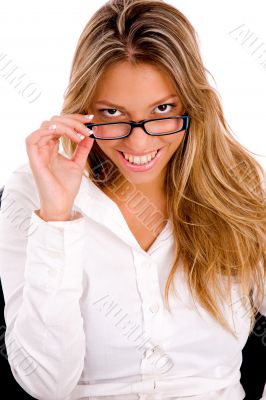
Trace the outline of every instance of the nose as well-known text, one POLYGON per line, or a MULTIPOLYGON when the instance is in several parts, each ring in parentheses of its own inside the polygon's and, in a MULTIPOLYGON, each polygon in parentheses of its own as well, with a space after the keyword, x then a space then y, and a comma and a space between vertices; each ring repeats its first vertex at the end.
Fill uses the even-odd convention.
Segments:
POLYGON ((143 151, 147 151, 147 149, 151 148, 151 144, 152 142, 155 138, 147 134, 146 133, 141 127, 134 127, 130 135, 130 136, 123 140, 127 140, 128 148, 134 149, 136 151, 141 153, 143 151))

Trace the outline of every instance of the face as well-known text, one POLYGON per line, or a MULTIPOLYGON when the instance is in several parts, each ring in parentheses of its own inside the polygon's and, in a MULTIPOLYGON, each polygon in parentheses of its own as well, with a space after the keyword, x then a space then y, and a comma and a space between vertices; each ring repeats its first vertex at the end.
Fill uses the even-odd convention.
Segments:
MULTIPOLYGON (((113 64, 108 68, 97 86, 92 103, 91 113, 95 115, 94 119, 102 122, 126 122, 130 120, 137 121, 141 120, 174 116, 183 114, 185 110, 178 97, 174 85, 165 72, 149 64, 134 66, 127 62, 113 64)), ((162 185, 167 164, 179 146, 186 131, 166 136, 148 136, 141 127, 135 127, 129 137, 115 140, 97 140, 97 144, 106 155, 118 168, 124 177, 135 185, 150 184, 154 187, 162 185), (132 156, 143 156, 150 155, 145 159, 137 159, 132 156), (134 162, 147 162, 140 165, 134 162), (156 150, 160 151, 154 157, 156 150), (129 161, 124 158, 125 153, 129 161)))

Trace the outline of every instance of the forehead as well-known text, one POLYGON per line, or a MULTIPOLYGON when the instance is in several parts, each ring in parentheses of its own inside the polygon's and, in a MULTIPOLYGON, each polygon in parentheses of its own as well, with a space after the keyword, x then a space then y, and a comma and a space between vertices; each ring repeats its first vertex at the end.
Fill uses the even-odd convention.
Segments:
POLYGON ((133 65, 128 62, 120 62, 111 65, 107 68, 98 82, 94 97, 97 100, 101 98, 108 99, 118 102, 122 100, 125 101, 133 99, 134 103, 137 99, 147 100, 148 104, 152 103, 153 99, 162 98, 170 95, 176 93, 176 89, 173 83, 172 78, 168 73, 160 68, 150 64, 144 63, 133 65))

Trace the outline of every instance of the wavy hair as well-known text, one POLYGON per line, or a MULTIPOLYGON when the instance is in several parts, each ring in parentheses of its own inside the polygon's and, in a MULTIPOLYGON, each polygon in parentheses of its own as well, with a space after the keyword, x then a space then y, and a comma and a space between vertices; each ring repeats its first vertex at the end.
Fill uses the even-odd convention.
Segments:
MULTIPOLYGON (((174 283, 174 275, 181 264, 190 293, 213 318, 234 335, 233 331, 224 316, 221 304, 225 299, 232 300, 231 293, 233 281, 239 283, 241 291, 241 302, 250 314, 250 333, 254 326, 256 314, 264 298, 264 283, 266 272, 266 240, 265 171, 248 150, 237 141, 224 116, 219 95, 209 83, 207 77, 210 72, 204 67, 199 50, 197 34, 190 22, 179 10, 161 0, 110 0, 95 12, 80 35, 72 62, 69 84, 65 92, 62 113, 87 113, 98 83, 109 64, 125 61, 135 64, 148 63, 165 70, 173 81, 180 99, 191 119, 189 131, 175 153, 168 162, 165 181, 165 190, 176 250, 175 258, 165 286, 165 300, 169 308, 169 290, 174 283)), ((98 167, 108 159, 94 140, 84 171, 92 180, 98 167)), ((71 157, 77 145, 66 137, 62 137, 63 150, 71 157)), ((120 175, 118 170, 104 183, 110 185, 120 175)), ((102 189, 102 183, 96 179, 96 184, 102 189)))

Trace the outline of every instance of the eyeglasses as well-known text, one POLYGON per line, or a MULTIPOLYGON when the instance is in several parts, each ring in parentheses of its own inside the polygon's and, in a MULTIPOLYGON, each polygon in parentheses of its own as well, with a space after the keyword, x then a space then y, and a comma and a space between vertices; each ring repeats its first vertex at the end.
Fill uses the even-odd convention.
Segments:
POLYGON ((171 117, 142 120, 138 122, 133 121, 125 122, 96 123, 87 123, 85 124, 88 128, 93 129, 93 132, 89 137, 96 139, 103 140, 112 140, 124 138, 128 137, 132 132, 135 127, 141 127, 146 134, 153 136, 164 136, 174 134, 180 132, 184 130, 188 130, 190 122, 190 118, 187 113, 186 113, 181 116, 177 116, 171 117))

